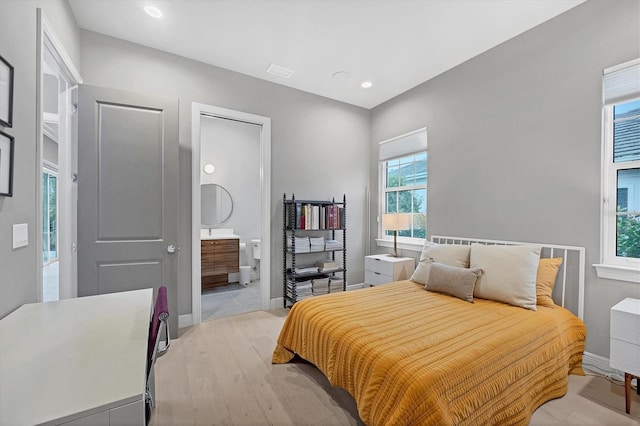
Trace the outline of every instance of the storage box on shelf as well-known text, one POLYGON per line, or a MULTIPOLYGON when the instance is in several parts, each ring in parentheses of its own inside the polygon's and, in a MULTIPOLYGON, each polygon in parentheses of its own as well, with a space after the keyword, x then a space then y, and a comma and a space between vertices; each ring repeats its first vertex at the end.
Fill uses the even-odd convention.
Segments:
POLYGON ((383 253, 378 255, 365 256, 365 285, 373 286, 390 282, 409 279, 413 274, 415 267, 415 259, 406 257, 393 257, 383 253))
POLYGON ((639 384, 638 391, 640 393, 640 348, 640 299, 626 298, 611 308, 610 335, 610 366, 625 373, 625 399, 626 413, 630 415, 631 389, 631 381, 634 376, 639 384))
POLYGON ((318 200, 296 200, 294 194, 289 200, 284 193, 283 200, 283 292, 284 306, 291 305, 304 298, 337 291, 345 291, 347 283, 346 276, 346 194, 341 202, 318 200), (342 252, 342 260, 336 259, 336 252, 342 252), (318 259, 318 253, 326 253, 325 259, 318 259))

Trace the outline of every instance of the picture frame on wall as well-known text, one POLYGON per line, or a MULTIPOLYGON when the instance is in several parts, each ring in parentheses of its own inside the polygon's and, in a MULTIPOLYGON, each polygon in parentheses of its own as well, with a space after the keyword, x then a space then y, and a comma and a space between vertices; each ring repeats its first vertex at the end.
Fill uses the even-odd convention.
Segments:
POLYGON ((0 131, 0 196, 12 197, 13 181, 14 145, 14 137, 0 131))
POLYGON ((13 111, 13 97, 14 75, 14 67, 1 56, 0 57, 0 126, 8 127, 12 127, 13 111))

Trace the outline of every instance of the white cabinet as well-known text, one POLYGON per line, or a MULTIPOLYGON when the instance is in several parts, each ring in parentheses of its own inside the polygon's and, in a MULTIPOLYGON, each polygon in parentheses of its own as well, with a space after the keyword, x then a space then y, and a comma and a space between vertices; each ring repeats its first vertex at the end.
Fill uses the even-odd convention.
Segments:
POLYGON ((379 255, 371 255, 365 257, 365 285, 369 285, 373 286, 391 282, 409 279, 413 273, 415 268, 415 259, 404 257, 393 257, 385 254, 379 255))
POLYGON ((610 351, 610 366, 625 373, 625 388, 626 412, 630 414, 630 383, 632 377, 640 377, 640 299, 627 298, 617 304, 611 308, 610 351))
POLYGON ((80 418, 63 424, 62 426, 122 426, 145 425, 145 404, 143 399, 132 403, 102 411, 95 414, 80 418))
POLYGON ((95 414, 80 418, 70 422, 62 424, 64 426, 110 426, 109 421, 109 412, 110 411, 106 410, 95 414))

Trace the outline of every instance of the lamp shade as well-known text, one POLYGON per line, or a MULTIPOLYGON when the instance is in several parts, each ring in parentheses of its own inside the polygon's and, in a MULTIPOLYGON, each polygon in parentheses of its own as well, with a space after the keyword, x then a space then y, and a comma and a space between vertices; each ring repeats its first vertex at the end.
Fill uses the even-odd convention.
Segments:
POLYGON ((404 230, 410 229, 410 213, 389 213, 382 215, 382 226, 383 230, 389 230, 393 231, 404 230))

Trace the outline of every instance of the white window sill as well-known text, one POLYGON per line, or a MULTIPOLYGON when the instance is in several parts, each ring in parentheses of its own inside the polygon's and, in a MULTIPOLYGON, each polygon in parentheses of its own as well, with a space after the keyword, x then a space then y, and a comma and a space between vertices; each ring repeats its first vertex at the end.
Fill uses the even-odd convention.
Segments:
POLYGON ((598 277, 601 278, 617 280, 640 284, 640 267, 627 267, 605 264, 594 264, 591 266, 595 267, 598 277))
MULTIPOLYGON (((403 250, 407 250, 412 251, 421 252, 424 245, 424 240, 420 239, 416 239, 413 241, 403 241, 398 238, 397 244, 397 248, 403 250)), ((386 247, 393 248, 393 239, 376 239, 377 247, 386 247)))

